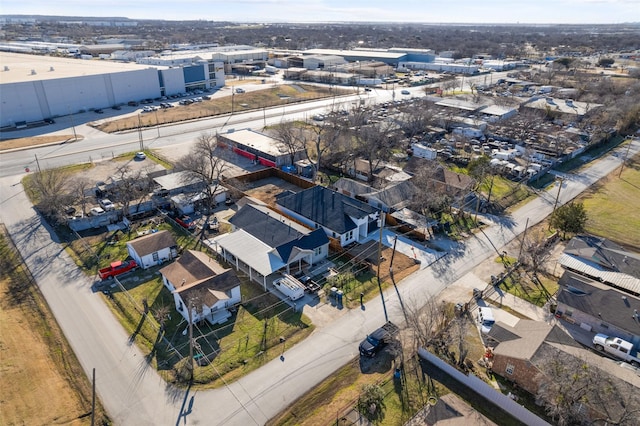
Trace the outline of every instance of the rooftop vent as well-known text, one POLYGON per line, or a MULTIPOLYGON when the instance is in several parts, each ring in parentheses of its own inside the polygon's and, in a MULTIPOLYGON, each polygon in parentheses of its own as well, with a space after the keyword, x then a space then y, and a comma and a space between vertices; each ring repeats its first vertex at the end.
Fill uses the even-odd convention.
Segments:
POLYGON ((37 74, 35 70, 36 69, 32 69, 31 71, 31 75, 36 75, 37 74))
POLYGON ((51 66, 49 70, 51 72, 53 72, 55 70, 53 66, 51 66))
POLYGON ((4 67, 4 71, 9 71, 9 68, 6 64, 4 67))

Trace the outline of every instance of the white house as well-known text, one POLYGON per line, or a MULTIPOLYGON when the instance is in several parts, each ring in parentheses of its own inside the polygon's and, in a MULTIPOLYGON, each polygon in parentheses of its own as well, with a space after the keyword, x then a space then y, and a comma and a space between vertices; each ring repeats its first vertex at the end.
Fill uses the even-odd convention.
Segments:
POLYGON ((290 219, 263 205, 245 204, 229 221, 234 229, 231 233, 222 235, 214 239, 215 248, 229 262, 235 265, 236 269, 245 271, 253 281, 260 282, 266 290, 267 284, 266 277, 278 271, 290 271, 291 265, 301 269, 303 264, 312 265, 323 260, 328 256, 329 248, 329 240, 322 229, 310 229, 290 219))
POLYGON ((177 311, 189 322, 195 323, 205 320, 212 324, 220 324, 226 322, 232 315, 229 309, 241 302, 240 280, 232 269, 225 269, 213 259, 203 252, 188 250, 174 262, 160 270, 164 285, 172 292, 177 311))
POLYGON ((321 186, 316 186, 300 192, 282 197, 277 200, 277 208, 288 216, 303 223, 313 229, 322 228, 329 237, 338 239, 343 247, 353 242, 360 242, 366 239, 367 235, 378 227, 379 210, 366 203, 321 186))
POLYGON ((127 242, 127 250, 130 256, 135 260, 138 265, 144 269, 160 264, 166 261, 171 260, 177 257, 177 245, 173 236, 169 231, 164 230, 158 232, 152 233, 127 242))

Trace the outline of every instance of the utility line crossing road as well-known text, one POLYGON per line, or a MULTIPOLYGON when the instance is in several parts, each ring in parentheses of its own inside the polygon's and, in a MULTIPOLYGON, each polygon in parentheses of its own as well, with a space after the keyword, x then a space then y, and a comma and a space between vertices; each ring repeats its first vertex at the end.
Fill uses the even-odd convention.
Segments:
MULTIPOLYGON (((59 243, 53 241, 51 228, 35 213, 20 184, 20 175, 0 177, 0 217, 8 229, 87 374, 95 367, 98 393, 112 420, 118 425, 179 425, 183 424, 240 425, 263 424, 305 392, 358 354, 357 344, 361 338, 385 321, 380 299, 371 300, 364 310, 352 310, 329 324, 319 328, 306 340, 284 352, 284 360, 275 359, 258 370, 223 388, 198 392, 176 389, 166 384, 152 368, 148 367, 143 355, 137 347, 129 343, 128 336, 98 295, 91 292, 93 280, 81 273, 59 243)), ((528 217, 530 226, 544 219, 552 210, 557 191, 552 190, 522 206, 510 216, 490 218, 493 223, 486 230, 465 242, 458 253, 452 253, 428 268, 420 270, 403 281, 399 287, 404 301, 421 304, 472 269, 482 261, 496 254, 492 245, 500 249, 522 232, 528 217)), ((625 149, 618 149, 613 154, 597 161, 578 175, 565 175, 558 205, 568 202, 598 180, 620 166, 625 149)), ((384 294, 391 321, 403 322, 394 289, 390 289, 384 294)), ((640 150, 640 143, 636 140, 630 149, 629 158, 640 150)))

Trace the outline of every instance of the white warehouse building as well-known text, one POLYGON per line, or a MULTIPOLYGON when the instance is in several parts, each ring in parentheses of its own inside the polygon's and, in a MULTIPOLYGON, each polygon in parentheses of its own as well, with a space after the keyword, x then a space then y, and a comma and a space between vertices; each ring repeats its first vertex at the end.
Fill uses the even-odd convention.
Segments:
POLYGON ((0 127, 11 127, 94 109, 110 107, 144 99, 155 98, 201 88, 219 87, 224 85, 224 74, 222 64, 210 64, 206 62, 173 68, 114 62, 101 60, 87 60, 0 52, 0 127))

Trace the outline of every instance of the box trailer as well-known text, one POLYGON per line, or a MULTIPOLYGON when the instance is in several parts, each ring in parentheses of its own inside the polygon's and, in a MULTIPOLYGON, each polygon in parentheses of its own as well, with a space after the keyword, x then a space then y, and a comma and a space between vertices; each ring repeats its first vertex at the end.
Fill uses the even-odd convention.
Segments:
POLYGON ((276 289, 293 301, 297 300, 303 297, 305 293, 305 286, 292 276, 288 274, 283 274, 283 276, 273 281, 273 284, 276 289))

